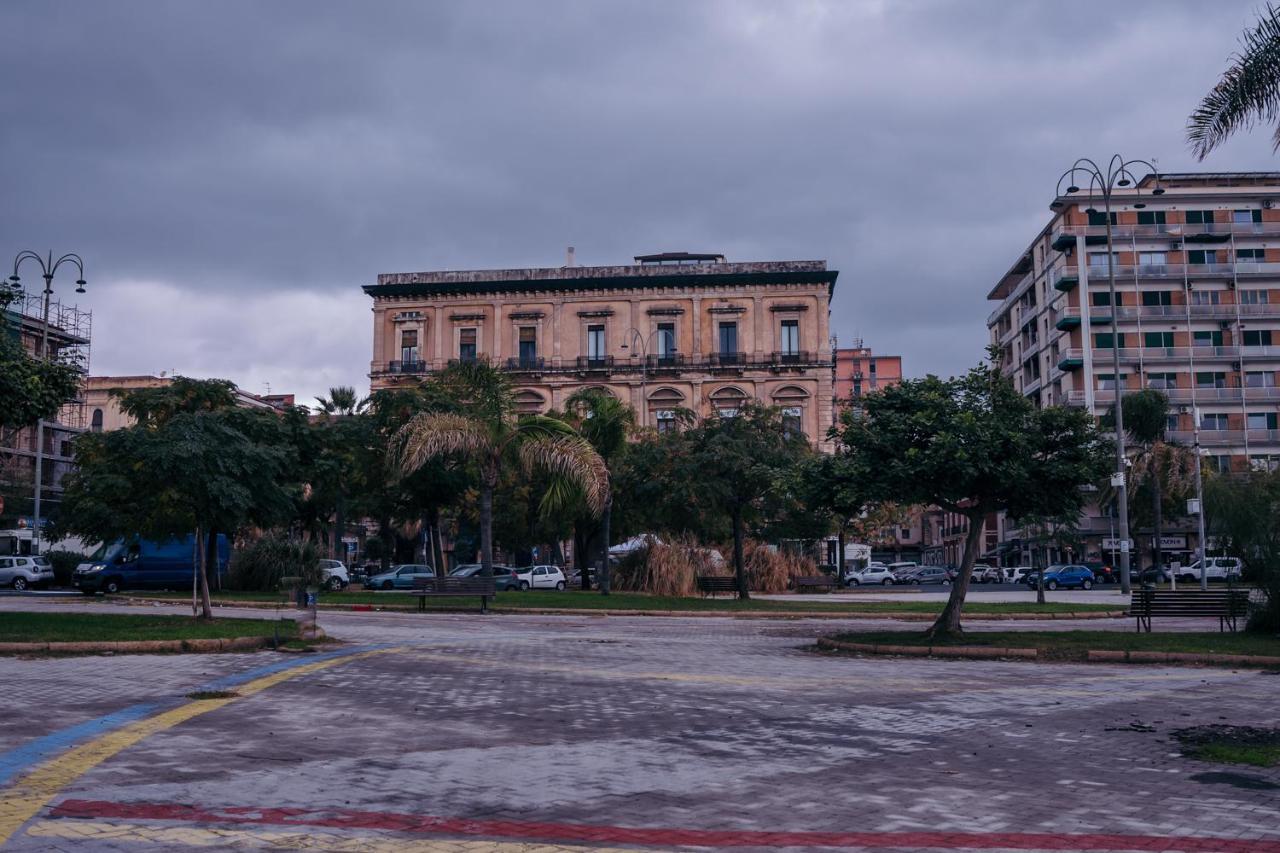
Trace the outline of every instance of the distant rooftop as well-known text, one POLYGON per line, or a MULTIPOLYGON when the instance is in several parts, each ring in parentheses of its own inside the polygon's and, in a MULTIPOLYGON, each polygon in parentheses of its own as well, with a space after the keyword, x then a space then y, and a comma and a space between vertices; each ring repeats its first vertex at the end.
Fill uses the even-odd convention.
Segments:
POLYGON ((663 253, 634 256, 634 260, 641 265, 682 265, 708 263, 725 263, 725 255, 714 253, 665 252, 663 253))

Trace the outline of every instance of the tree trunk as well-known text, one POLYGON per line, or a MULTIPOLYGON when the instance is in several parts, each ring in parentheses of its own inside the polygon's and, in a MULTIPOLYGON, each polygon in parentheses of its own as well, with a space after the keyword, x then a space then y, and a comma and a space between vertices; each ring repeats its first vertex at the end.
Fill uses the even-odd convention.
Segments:
POLYGON ((493 498, 496 482, 496 475, 491 477, 487 471, 482 477, 480 492, 480 519, 481 577, 492 577, 492 508, 493 498))
POLYGON ((585 591, 590 590, 590 579, 591 571, 587 539, 581 523, 575 520, 573 534, 575 563, 580 575, 581 589, 585 591))
POLYGON ((380 559, 382 573, 390 571, 395 544, 395 536, 389 517, 385 516, 379 520, 379 537, 383 544, 382 553, 380 559))
POLYGON ((1153 463, 1151 477, 1153 497, 1153 556, 1156 581, 1159 580, 1162 563, 1162 549, 1161 545, 1163 521, 1162 514, 1162 489, 1160 471, 1153 463))
POLYGON ((206 548, 207 558, 204 565, 206 578, 209 586, 221 590, 221 576, 219 570, 219 553, 217 541, 219 531, 215 526, 211 526, 208 533, 208 539, 205 546, 206 548))
POLYGON ((601 551, 602 557, 599 580, 600 594, 606 596, 610 595, 611 581, 609 559, 610 535, 612 503, 611 491, 607 496, 601 516, 601 551))
MULTIPOLYGON (((212 620, 211 601, 207 573, 208 552, 200 538, 201 534, 197 533, 197 541, 200 554, 200 565, 198 570, 201 611, 199 619, 212 620)), ((216 549, 216 535, 213 539, 216 549)))
POLYGON ((345 566, 346 552, 345 544, 343 540, 345 532, 345 499, 340 485, 335 502, 335 528, 334 541, 332 549, 332 558, 342 561, 345 566))
POLYGON ((448 568, 445 564, 442 541, 440 531, 440 513, 438 507, 431 507, 429 511, 429 524, 432 542, 432 551, 430 560, 433 564, 438 577, 448 574, 448 568))
POLYGON ((740 508, 735 507, 732 514, 734 543, 733 550, 734 567, 740 600, 749 600, 750 598, 745 571, 744 550, 744 537, 742 513, 740 508))
POLYGON ((944 609, 927 633, 930 638, 939 638, 964 633, 961 624, 961 614, 983 532, 985 512, 976 511, 968 515, 970 525, 958 576, 953 583, 948 601, 944 609))

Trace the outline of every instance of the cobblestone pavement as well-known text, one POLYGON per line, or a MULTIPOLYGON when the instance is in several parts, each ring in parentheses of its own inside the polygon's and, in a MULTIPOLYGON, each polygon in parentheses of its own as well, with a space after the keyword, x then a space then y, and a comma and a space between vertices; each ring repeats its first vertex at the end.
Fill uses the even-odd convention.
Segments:
POLYGON ((522 851, 632 849, 1280 850, 1280 772, 1206 765, 1180 756, 1167 735, 1172 728, 1222 722, 1280 726, 1280 676, 1254 671, 820 656, 807 649, 817 635, 842 627, 832 621, 322 613, 325 629, 352 644, 328 659, 286 655, 136 656, 1 660, 0 781, 0 835, 6 851, 255 849, 522 851), (186 701, 183 694, 212 683, 243 694, 203 704, 186 701))

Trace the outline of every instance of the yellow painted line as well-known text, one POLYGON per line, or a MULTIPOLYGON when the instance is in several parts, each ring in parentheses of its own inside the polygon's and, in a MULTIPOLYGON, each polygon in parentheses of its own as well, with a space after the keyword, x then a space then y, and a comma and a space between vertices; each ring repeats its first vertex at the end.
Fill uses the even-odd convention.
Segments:
POLYGON ((586 850, 601 853, 621 853, 628 848, 606 848, 591 846, 481 840, 437 839, 417 839, 384 835, 321 833, 310 831, 274 831, 165 826, 72 820, 38 821, 28 828, 27 835, 40 838, 91 843, 98 841, 148 843, 177 847, 291 850, 296 849, 334 851, 338 853, 581 853, 586 850))
POLYGON ((64 753, 29 772, 0 794, 0 845, 4 844, 22 825, 35 816, 66 786, 104 761, 148 737, 199 716, 219 709, 241 698, 256 694, 287 680, 358 659, 402 650, 402 647, 357 653, 347 656, 332 658, 274 673, 236 687, 237 696, 217 699, 197 700, 121 728, 64 753))

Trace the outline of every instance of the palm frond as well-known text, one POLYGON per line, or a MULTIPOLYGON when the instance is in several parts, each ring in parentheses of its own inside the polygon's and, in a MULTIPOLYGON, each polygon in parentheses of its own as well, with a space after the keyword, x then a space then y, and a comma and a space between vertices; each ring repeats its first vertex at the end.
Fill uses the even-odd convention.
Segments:
MULTIPOLYGON (((1231 63, 1215 86, 1204 98, 1190 116, 1187 127, 1187 138, 1197 159, 1202 160, 1237 130, 1250 128, 1257 122, 1274 123, 1280 115, 1280 12, 1269 3, 1255 27, 1243 33, 1241 50, 1231 58, 1231 63)), ((1276 128, 1275 148, 1280 150, 1280 128, 1276 128)))
POLYGON ((453 454, 473 456, 492 451, 492 441, 489 431, 483 423, 462 415, 441 413, 423 413, 414 417, 395 433, 389 449, 392 466, 403 474, 410 474, 432 460, 453 454))
POLYGON ((603 460, 584 438, 574 435, 543 435, 530 437, 521 442, 518 449, 521 465, 527 473, 537 470, 543 471, 555 478, 563 478, 580 488, 590 511, 597 514, 602 511, 607 501, 610 487, 609 474, 603 460))

